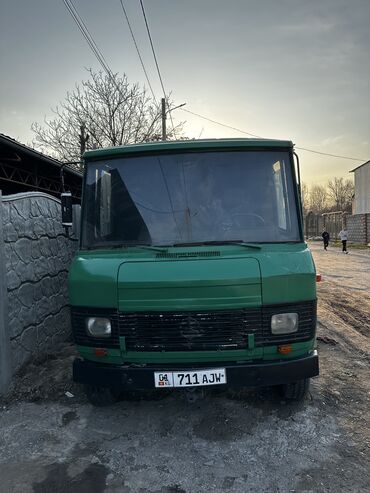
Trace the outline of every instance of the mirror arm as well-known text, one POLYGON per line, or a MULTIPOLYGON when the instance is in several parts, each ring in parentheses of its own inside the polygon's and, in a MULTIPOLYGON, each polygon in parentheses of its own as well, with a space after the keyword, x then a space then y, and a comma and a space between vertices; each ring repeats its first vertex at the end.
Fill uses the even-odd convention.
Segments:
POLYGON ((300 167, 299 158, 296 152, 293 151, 293 155, 295 156, 297 164, 297 175, 299 188, 301 187, 300 172, 300 167))

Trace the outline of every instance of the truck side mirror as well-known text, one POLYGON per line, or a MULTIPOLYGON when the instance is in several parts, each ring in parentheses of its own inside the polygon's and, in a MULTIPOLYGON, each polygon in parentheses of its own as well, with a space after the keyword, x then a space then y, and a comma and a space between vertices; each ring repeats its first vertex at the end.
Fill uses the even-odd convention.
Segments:
POLYGON ((71 192, 62 192, 61 195, 62 218, 62 225, 67 228, 72 226, 72 199, 71 192))

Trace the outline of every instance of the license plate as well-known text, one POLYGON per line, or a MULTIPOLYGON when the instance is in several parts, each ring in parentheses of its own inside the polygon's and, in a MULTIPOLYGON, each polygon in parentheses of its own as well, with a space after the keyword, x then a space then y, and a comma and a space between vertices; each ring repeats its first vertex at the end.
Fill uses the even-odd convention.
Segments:
POLYGON ((155 388, 184 387, 205 386, 210 385, 217 385, 226 384, 227 381, 225 368, 216 368, 218 369, 201 370, 186 372, 188 371, 164 372, 155 372, 154 374, 155 388))

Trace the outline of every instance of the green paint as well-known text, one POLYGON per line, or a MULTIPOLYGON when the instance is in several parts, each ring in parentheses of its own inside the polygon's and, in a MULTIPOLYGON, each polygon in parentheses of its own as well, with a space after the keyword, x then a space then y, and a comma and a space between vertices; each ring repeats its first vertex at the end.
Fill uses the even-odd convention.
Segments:
POLYGON ((311 352, 314 348, 315 339, 305 342, 301 343, 291 344, 292 348, 292 352, 284 355, 280 354, 277 350, 277 346, 270 346, 264 348, 264 360, 276 360, 289 359, 298 357, 306 355, 311 352))
POLYGON ((125 362, 128 363, 179 363, 192 363, 207 362, 214 363, 226 361, 242 361, 254 359, 259 359, 263 358, 263 348, 259 348, 254 350, 244 349, 246 350, 194 351, 184 351, 162 352, 126 352, 123 356, 125 362))
POLYGON ((212 364, 216 364, 219 362, 238 362, 260 360, 265 361, 291 359, 303 356, 311 352, 314 348, 314 339, 308 342, 292 344, 292 352, 285 355, 278 354, 278 346, 271 346, 264 348, 259 348, 240 350, 179 352, 126 352, 121 349, 107 349, 108 354, 104 357, 98 357, 94 355, 94 348, 82 346, 76 346, 79 352, 83 358, 88 360, 105 363, 120 364, 128 363, 147 364, 159 363, 164 365, 168 363, 197 363, 206 362, 212 364))
POLYGON ((293 148, 292 142, 284 140, 258 139, 237 139, 217 139, 199 140, 177 141, 172 141, 149 143, 145 143, 123 146, 112 147, 87 151, 84 155, 84 160, 93 160, 105 158, 111 158, 137 153, 144 154, 142 153, 173 152, 179 151, 214 150, 229 149, 236 150, 246 148, 254 149, 275 148, 284 148, 290 150, 293 148))
POLYGON ((117 308, 117 276, 119 267, 123 260, 122 256, 122 252, 116 252, 116 258, 111 258, 108 251, 105 256, 100 252, 96 252, 89 254, 77 254, 72 262, 69 274, 69 293, 71 305, 113 308, 117 308))
POLYGON ((121 264, 118 275, 118 308, 122 311, 171 311, 188 309, 193 310, 208 310, 211 306, 215 308, 228 308, 253 307, 261 305, 261 285, 259 265, 257 259, 244 257, 224 259, 220 257, 215 259, 189 259, 173 261, 127 261, 121 264))
POLYGON ((289 243, 285 244, 261 244, 260 250, 249 250, 237 245, 229 245, 213 247, 201 246, 194 247, 168 248, 168 252, 184 253, 217 250, 221 256, 214 258, 196 258, 192 257, 173 261, 156 260, 156 252, 134 248, 107 250, 81 251, 76 255, 70 270, 69 281, 70 301, 72 305, 120 309, 126 311, 168 310, 195 309, 224 309, 259 306, 261 303, 265 304, 295 302, 311 300, 316 298, 315 270, 311 255, 305 243, 289 243))
POLYGON ((262 287, 262 292, 263 304, 284 303, 292 301, 302 301, 316 298, 316 275, 312 257, 306 245, 302 245, 301 251, 274 250, 264 256, 260 263, 261 269, 261 275, 263 280, 262 287))
MULTIPOLYGON (((316 299, 315 269, 310 252, 304 242, 291 243, 260 243, 260 249, 249 249, 236 244, 211 246, 165 247, 164 252, 189 255, 189 257, 171 259, 157 258, 158 251, 136 247, 128 247, 111 249, 81 250, 77 253, 70 269, 69 284, 71 306, 115 309, 127 312, 212 310, 254 308, 264 305, 306 301, 316 299), (217 256, 201 256, 206 252, 217 252, 217 256)), ((143 364, 192 363, 208 363, 213 366, 223 362, 267 361, 298 358, 311 352, 314 346, 314 340, 303 343, 292 344, 292 353, 280 355, 276 345, 263 348, 255 346, 254 334, 248 334, 248 348, 243 350, 170 352, 137 352, 127 351, 125 338, 120 336, 120 349, 107 349, 107 356, 97 358, 92 347, 77 346, 81 356, 88 360, 119 365, 133 363, 143 364)), ((240 150, 284 149, 291 153, 293 145, 290 141, 243 139, 222 139, 218 140, 151 143, 88 151, 84 156, 87 162, 130 155, 207 150, 240 150)))

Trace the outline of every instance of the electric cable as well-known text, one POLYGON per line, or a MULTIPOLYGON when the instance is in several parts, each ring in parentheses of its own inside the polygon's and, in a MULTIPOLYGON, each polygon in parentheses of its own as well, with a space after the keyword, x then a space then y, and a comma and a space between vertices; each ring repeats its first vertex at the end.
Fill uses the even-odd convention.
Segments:
MULTIPOLYGON (((257 138, 265 139, 267 138, 254 134, 250 133, 238 128, 212 119, 204 116, 200 114, 183 108, 178 108, 182 111, 193 115, 215 124, 231 129, 249 136, 257 138)), ((364 162, 367 160, 363 159, 357 158, 327 153, 301 147, 295 147, 295 149, 301 150, 331 157, 344 159, 364 162)))
POLYGON ((123 3, 123 0, 119 0, 125 17, 130 31, 131 35, 133 41, 142 67, 149 87, 155 102, 157 105, 157 101, 151 84, 149 79, 148 74, 143 61, 137 42, 130 23, 126 9, 123 3))
POLYGON ((76 8, 71 0, 62 0, 75 22, 78 28, 90 47, 93 53, 99 62, 105 72, 111 77, 113 77, 113 74, 104 56, 101 52, 93 37, 89 31, 85 23, 79 14, 76 8))
POLYGON ((124 96, 121 90, 109 65, 83 20, 73 3, 72 0, 63 0, 65 5, 72 17, 81 33, 87 42, 91 50, 100 64, 120 95, 124 100, 124 96))
POLYGON ((295 147, 295 149, 318 154, 331 157, 344 159, 348 160, 359 161, 365 162, 367 160, 363 159, 357 158, 352 157, 344 156, 328 153, 318 151, 306 148, 299 147, 295 147))
POLYGON ((171 112, 166 95, 164 85, 157 58, 155 51, 153 42, 149 27, 145 10, 142 0, 140 0, 140 3, 145 23, 147 32, 149 39, 154 59, 158 74, 163 93, 169 111, 168 112, 170 116, 171 123, 175 137, 176 139, 176 133, 172 117, 171 112))
POLYGON ((262 138, 264 137, 247 132, 236 127, 231 126, 227 124, 222 123, 204 116, 202 115, 186 109, 181 108, 181 111, 183 111, 191 114, 210 122, 227 128, 231 129, 250 136, 258 138, 262 138))

